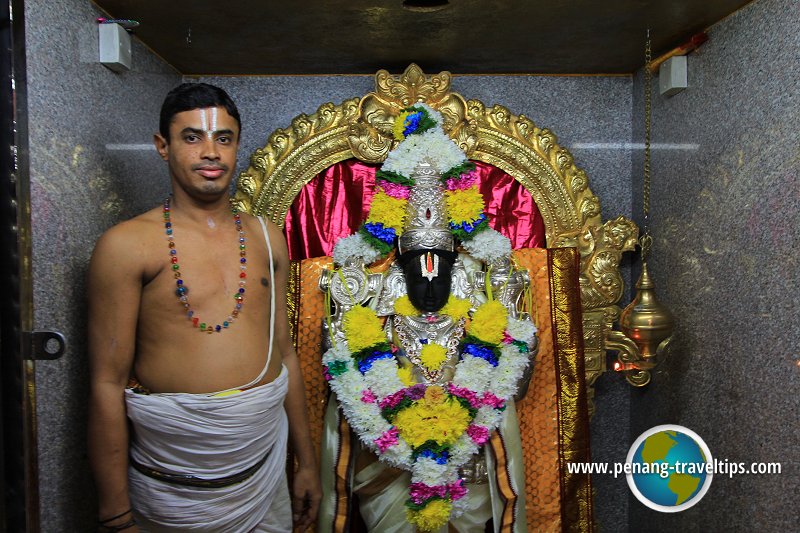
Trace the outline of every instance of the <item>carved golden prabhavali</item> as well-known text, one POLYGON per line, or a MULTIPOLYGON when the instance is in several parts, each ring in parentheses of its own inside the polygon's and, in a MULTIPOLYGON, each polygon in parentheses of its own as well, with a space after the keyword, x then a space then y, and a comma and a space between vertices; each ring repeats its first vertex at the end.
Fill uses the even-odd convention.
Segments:
MULTIPOLYGON (((382 70, 375 75, 376 89, 363 97, 350 99, 339 105, 325 103, 311 116, 300 114, 289 128, 276 130, 269 138, 266 145, 252 155, 249 168, 239 176, 235 200, 240 209, 256 214, 264 214, 282 228, 289 208, 302 187, 320 172, 338 162, 352 158, 371 163, 381 163, 397 142, 392 135, 392 122, 401 110, 417 102, 425 102, 443 115, 445 132, 457 142, 470 159, 494 165, 517 179, 532 195, 544 219, 547 247, 577 247, 581 256, 581 289, 587 382, 591 396, 593 382, 606 370, 606 349, 626 352, 637 347, 624 333, 613 329, 613 323, 619 318, 620 308, 616 305, 623 292, 623 281, 618 268, 622 252, 634 250, 639 230, 632 221, 622 217, 602 223, 600 201, 590 190, 586 174, 576 166, 568 150, 559 146, 555 134, 539 127, 523 115, 515 115, 499 104, 489 108, 479 100, 467 100, 450 90, 452 75, 448 72, 428 76, 414 63, 399 77, 382 70)), ((647 379, 639 378, 635 384, 644 384, 650 379, 646 368, 647 379)))

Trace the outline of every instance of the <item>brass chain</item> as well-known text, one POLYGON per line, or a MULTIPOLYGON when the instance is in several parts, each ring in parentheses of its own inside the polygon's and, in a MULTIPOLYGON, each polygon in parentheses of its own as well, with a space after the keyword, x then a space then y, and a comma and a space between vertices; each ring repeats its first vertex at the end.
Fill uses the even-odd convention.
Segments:
POLYGON ((646 229, 649 216, 650 198, 650 169, 651 114, 651 84, 652 80, 651 63, 651 47, 650 32, 648 28, 647 33, 645 56, 645 71, 644 78, 645 100, 645 129, 644 158, 643 197, 643 211, 645 219, 645 227, 646 229))
POLYGON ((640 239, 640 244, 642 248, 642 259, 646 260, 649 255, 652 245, 652 239, 649 233, 650 189, 651 169, 651 155, 650 151, 651 131, 651 85, 652 81, 651 62, 651 48, 650 31, 648 28, 646 41, 645 54, 644 84, 645 100, 644 164, 643 181, 643 233, 640 239))

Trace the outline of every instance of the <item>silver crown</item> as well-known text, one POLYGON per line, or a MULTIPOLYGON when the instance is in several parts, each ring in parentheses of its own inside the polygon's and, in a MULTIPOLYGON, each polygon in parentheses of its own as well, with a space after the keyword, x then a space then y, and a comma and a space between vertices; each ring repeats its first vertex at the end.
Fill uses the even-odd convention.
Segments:
POLYGON ((428 161, 423 161, 416 168, 412 174, 415 184, 412 188, 407 206, 407 216, 404 230, 398 241, 399 254, 409 251, 424 249, 441 249, 453 251, 455 247, 454 239, 449 229, 444 193, 436 170, 428 161))

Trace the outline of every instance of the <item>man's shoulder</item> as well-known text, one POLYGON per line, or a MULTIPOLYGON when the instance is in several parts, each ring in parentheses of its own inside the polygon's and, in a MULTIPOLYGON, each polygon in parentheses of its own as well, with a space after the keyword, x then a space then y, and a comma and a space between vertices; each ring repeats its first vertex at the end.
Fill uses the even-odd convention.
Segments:
POLYGON ((122 254, 126 256, 140 256, 143 250, 149 248, 151 243, 155 243, 160 233, 164 232, 163 221, 160 208, 154 208, 128 220, 119 223, 109 229, 99 238, 95 247, 95 254, 107 252, 122 254))

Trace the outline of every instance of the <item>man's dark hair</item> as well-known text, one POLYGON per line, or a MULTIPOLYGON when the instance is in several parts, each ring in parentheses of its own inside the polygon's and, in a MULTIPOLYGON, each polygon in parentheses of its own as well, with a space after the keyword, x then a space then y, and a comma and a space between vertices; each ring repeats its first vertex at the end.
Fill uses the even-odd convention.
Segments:
POLYGON ((235 104, 228 94, 221 88, 205 83, 183 83, 170 91, 163 102, 160 114, 159 129, 160 134, 169 142, 169 126, 174 116, 179 113, 196 109, 212 107, 224 107, 230 116, 235 119, 241 133, 241 122, 239 113, 235 104))

